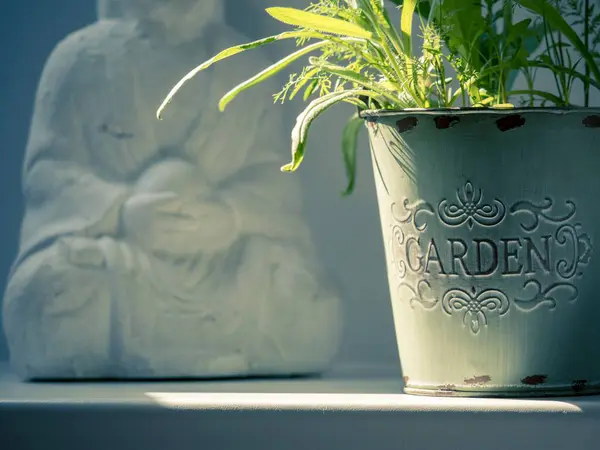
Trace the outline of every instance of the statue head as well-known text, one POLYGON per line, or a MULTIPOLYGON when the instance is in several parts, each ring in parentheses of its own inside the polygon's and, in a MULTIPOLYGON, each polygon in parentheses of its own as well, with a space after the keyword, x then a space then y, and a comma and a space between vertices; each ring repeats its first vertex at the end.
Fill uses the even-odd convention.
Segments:
POLYGON ((97 0, 97 9, 99 18, 104 19, 111 18, 132 19, 161 25, 169 34, 177 34, 184 38, 197 36, 207 24, 215 22, 219 23, 224 21, 225 0, 97 0))

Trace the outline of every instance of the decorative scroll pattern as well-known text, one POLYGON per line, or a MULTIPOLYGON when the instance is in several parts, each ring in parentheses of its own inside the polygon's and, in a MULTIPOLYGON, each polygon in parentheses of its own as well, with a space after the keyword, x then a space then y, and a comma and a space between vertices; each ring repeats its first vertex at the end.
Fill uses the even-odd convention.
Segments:
POLYGON ((544 289, 542 285, 537 279, 532 279, 525 282, 523 289, 526 290, 530 286, 534 286, 534 293, 528 298, 515 298, 514 302, 518 308, 527 311, 531 311, 543 305, 547 305, 550 310, 556 309, 557 303, 555 293, 562 291, 570 292, 570 296, 566 297, 566 301, 573 301, 577 299, 579 294, 578 288, 574 285, 570 283, 562 283, 560 282, 554 283, 544 289))
POLYGON ((411 295, 409 302, 413 309, 417 303, 422 307, 427 310, 431 310, 435 308, 439 302, 439 299, 436 298, 429 295, 427 291, 431 291, 431 284, 426 280, 420 280, 417 285, 417 288, 415 289, 407 283, 400 283, 398 287, 398 291, 407 290, 411 295))
POLYGON ((477 293, 474 287, 471 292, 461 289, 451 289, 444 294, 442 301, 443 309, 449 316, 458 313, 463 315, 463 324, 470 327, 471 331, 475 334, 479 333, 482 326, 487 326, 488 323, 487 314, 494 313, 501 316, 507 313, 510 305, 508 297, 501 290, 489 289, 477 293))
POLYGON ((407 198, 403 202, 402 207, 405 211, 400 211, 400 207, 395 203, 392 204, 392 214, 396 222, 406 224, 411 223, 416 230, 422 232, 426 230, 428 226, 426 222, 420 222, 419 218, 422 213, 427 213, 431 215, 435 214, 434 209, 430 204, 422 200, 419 200, 411 203, 407 198))
POLYGON ((541 204, 535 204, 529 201, 520 201, 515 203, 510 209, 510 214, 513 215, 521 214, 527 216, 521 223, 522 229, 527 232, 533 232, 537 230, 541 221, 551 224, 558 225, 569 221, 575 216, 576 210, 576 205, 571 201, 565 202, 569 212, 562 215, 552 215, 551 212, 554 207, 554 201, 550 198, 546 198, 541 204))
POLYGON ((490 227, 497 225, 504 219, 506 212, 506 208, 503 202, 497 199, 490 204, 485 204, 483 200, 483 195, 481 189, 475 189, 471 183, 467 181, 463 188, 457 190, 457 199, 458 203, 450 203, 446 198, 439 203, 438 209, 438 213, 441 220, 448 226, 459 226, 466 224, 471 230, 476 223, 482 226, 490 227))
MULTIPOLYGON (((514 306, 517 311, 529 312, 544 307, 553 311, 560 302, 569 303, 578 300, 579 292, 576 282, 591 259, 594 247, 590 236, 582 230, 582 224, 574 222, 577 208, 573 201, 567 200, 557 213, 554 199, 546 198, 543 202, 519 201, 508 208, 499 198, 486 203, 482 190, 474 187, 468 180, 465 185, 456 191, 456 202, 442 199, 436 207, 422 199, 411 201, 407 199, 391 205, 391 212, 393 219, 391 244, 392 266, 399 281, 397 292, 399 298, 405 299, 413 309, 418 308, 433 312, 441 302, 443 311, 449 316, 462 315, 463 324, 475 335, 487 326, 491 317, 502 317, 514 306), (540 238, 541 232, 536 235, 541 226, 551 227, 552 233, 543 235, 545 245, 551 242, 562 255, 551 262, 547 251, 546 258, 538 252, 539 263, 547 272, 528 272, 520 293, 511 298, 502 290, 494 287, 477 290, 474 286, 470 290, 457 287, 452 287, 441 292, 432 288, 432 281, 448 274, 442 269, 435 278, 428 279, 426 256, 422 247, 426 243, 420 240, 435 220, 438 226, 456 228, 465 226, 469 229, 495 227, 514 218, 518 221, 517 229, 524 233, 523 242, 530 242, 533 237, 540 238), (550 274, 554 278, 545 284, 542 280, 550 274), (416 278, 408 276, 409 272, 420 274, 416 278)), ((487 234, 484 240, 497 258, 500 252, 487 234)), ((441 268, 439 249, 435 247, 432 261, 441 268)), ((502 275, 525 276, 520 272, 507 272, 502 275)), ((451 264, 455 264, 457 256, 452 249, 451 264)), ((465 246, 459 257, 464 257, 466 250, 465 246)), ((491 274, 480 272, 481 276, 491 274)), ((511 239, 513 243, 522 241, 511 239)))

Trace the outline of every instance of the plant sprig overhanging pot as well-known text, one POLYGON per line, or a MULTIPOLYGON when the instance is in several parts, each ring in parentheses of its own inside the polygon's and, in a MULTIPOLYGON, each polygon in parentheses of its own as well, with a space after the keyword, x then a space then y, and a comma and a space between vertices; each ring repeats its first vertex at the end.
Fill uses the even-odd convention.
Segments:
POLYGON ((544 396, 600 393, 600 312, 595 274, 600 272, 600 263, 593 249, 600 238, 600 183, 596 182, 599 163, 600 109, 517 108, 512 110, 468 108, 435 110, 369 111, 361 113, 368 125, 400 358, 408 394, 482 396, 544 396))

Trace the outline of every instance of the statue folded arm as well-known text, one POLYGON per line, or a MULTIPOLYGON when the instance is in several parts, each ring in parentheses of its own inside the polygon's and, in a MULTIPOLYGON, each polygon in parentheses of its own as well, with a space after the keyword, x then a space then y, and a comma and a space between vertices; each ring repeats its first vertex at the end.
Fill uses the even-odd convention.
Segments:
POLYGON ((12 268, 4 298, 4 325, 14 366, 24 378, 34 378, 38 376, 84 376, 88 374, 111 374, 108 360, 111 305, 111 274, 105 269, 120 251, 119 235, 120 213, 131 188, 124 181, 107 177, 108 171, 97 164, 90 140, 96 126, 90 115, 102 96, 102 58, 94 53, 90 43, 97 39, 91 27, 71 35, 58 45, 46 63, 38 88, 23 170, 23 188, 25 196, 25 213, 22 225, 19 254, 12 268))
POLYGON ((177 158, 170 158, 161 161, 145 170, 135 185, 134 194, 126 201, 123 212, 123 229, 125 238, 135 243, 145 250, 158 255, 181 256, 200 254, 210 254, 227 249, 237 240, 240 231, 238 213, 220 197, 219 192, 202 180, 196 167, 188 162, 177 158))
POLYGON ((54 243, 59 239, 74 237, 94 239, 103 236, 118 236, 119 212, 128 194, 129 186, 120 180, 108 179, 95 162, 94 150, 90 148, 89 137, 96 125, 87 120, 91 108, 103 94, 100 83, 96 84, 96 90, 89 88, 100 75, 93 75, 101 67, 101 61, 90 56, 85 44, 85 29, 70 36, 60 43, 47 61, 38 89, 23 170, 23 188, 25 196, 25 215, 21 232, 21 247, 17 265, 28 256, 54 243))

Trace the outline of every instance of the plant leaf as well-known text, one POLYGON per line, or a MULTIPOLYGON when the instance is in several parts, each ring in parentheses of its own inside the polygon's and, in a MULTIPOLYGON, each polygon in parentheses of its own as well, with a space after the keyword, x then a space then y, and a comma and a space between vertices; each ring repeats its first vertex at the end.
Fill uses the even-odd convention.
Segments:
POLYGON ((318 84, 318 79, 314 78, 316 79, 312 80, 305 90, 303 97, 303 101, 305 101, 305 103, 314 92, 315 91, 318 84))
POLYGON ((571 77, 579 79, 584 82, 588 83, 595 88, 600 90, 600 83, 592 78, 574 69, 553 64, 539 61, 529 61, 524 64, 525 67, 544 68, 554 72, 567 75, 571 77))
POLYGON ((294 31, 292 32, 284 32, 280 34, 261 39, 251 42, 227 48, 203 63, 199 65, 189 72, 172 88, 159 107, 156 113, 157 118, 161 119, 162 113, 166 107, 172 100, 175 95, 183 86, 200 72, 208 68, 214 64, 222 60, 251 49, 257 48, 276 41, 287 39, 293 39, 301 37, 314 37, 309 31, 294 31))
POLYGON ((350 194, 354 191, 356 176, 356 162, 358 138, 360 131, 364 125, 364 119, 359 117, 358 113, 355 113, 347 122, 344 128, 342 138, 342 151, 348 182, 346 189, 343 193, 344 197, 350 194))
POLYGON ((333 105, 343 102, 347 99, 354 97, 358 98, 362 96, 369 97, 376 97, 378 96, 369 90, 351 90, 335 92, 320 97, 313 100, 297 118, 295 127, 292 131, 292 161, 281 168, 282 172, 292 172, 296 170, 303 161, 308 131, 314 120, 321 114, 333 105))
POLYGON ((305 73, 304 78, 298 82, 292 91, 289 96, 289 99, 292 100, 305 85, 309 82, 315 81, 314 80, 314 76, 319 72, 319 68, 314 68, 305 73))
MULTIPOLYGON (((360 0, 358 4, 367 18, 374 32, 375 36, 370 42, 377 50, 379 59, 390 68, 387 78, 393 82, 399 82, 407 77, 407 69, 401 64, 400 59, 406 60, 404 51, 402 47, 401 37, 399 36, 396 28, 392 26, 388 16, 385 13, 385 9, 371 0, 360 0)), ((413 95, 417 95, 412 91, 412 86, 408 85, 405 89, 413 95)))
POLYGON ((219 110, 224 111, 227 105, 238 95, 242 92, 260 83, 273 76, 288 66, 293 62, 306 54, 311 52, 329 43, 328 41, 320 41, 302 48, 268 67, 247 80, 239 84, 224 95, 219 102, 219 110))
POLYGON ((296 119, 296 124, 292 131, 291 137, 292 141, 292 161, 280 169, 285 172, 293 172, 298 168, 304 158, 304 154, 307 136, 308 131, 313 121, 322 113, 330 107, 341 102, 345 99, 357 95, 352 91, 342 91, 328 94, 313 100, 296 119))
POLYGON ((330 73, 346 80, 357 84, 364 88, 368 89, 387 98, 393 102, 398 102, 399 100, 397 95, 393 92, 385 89, 382 84, 371 81, 370 79, 359 73, 353 70, 345 68, 346 67, 336 65, 320 60, 317 58, 311 58, 310 60, 311 64, 326 72, 330 73))
POLYGON ((286 24, 301 27, 307 28, 323 32, 352 37, 368 39, 372 38, 372 33, 353 23, 338 19, 294 8, 284 7, 272 7, 266 9, 267 13, 277 20, 286 24))
POLYGON ((407 56, 412 57, 412 27, 413 19, 416 7, 418 0, 404 0, 402 7, 401 22, 401 29, 403 40, 404 51, 407 56))
POLYGON ((521 67, 528 57, 534 53, 540 46, 543 41, 543 33, 544 29, 543 24, 530 24, 528 29, 522 33, 521 47, 514 58, 515 63, 517 63, 517 68, 509 71, 506 81, 505 86, 507 90, 511 90, 518 76, 519 76, 521 67))
POLYGON ((520 4, 531 11, 543 17, 549 24, 563 35, 570 41, 587 63, 596 81, 600 83, 600 69, 596 63, 593 56, 588 49, 585 43, 579 37, 577 33, 562 16, 560 12, 551 4, 546 0, 520 0, 520 4))
POLYGON ((532 90, 516 90, 508 92, 508 96, 517 95, 531 95, 540 97, 544 99, 553 103, 558 106, 563 106, 565 102, 563 99, 555 95, 545 91, 530 89, 532 90))
POLYGON ((450 47, 451 51, 455 51, 459 52, 462 58, 472 66, 475 70, 479 70, 483 64, 479 59, 479 52, 472 50, 473 44, 479 40, 482 33, 486 26, 480 1, 452 0, 435 0, 432 5, 430 20, 438 25, 442 25, 441 20, 448 31, 448 41, 445 43, 450 47))

